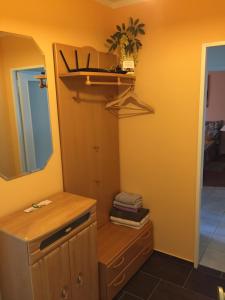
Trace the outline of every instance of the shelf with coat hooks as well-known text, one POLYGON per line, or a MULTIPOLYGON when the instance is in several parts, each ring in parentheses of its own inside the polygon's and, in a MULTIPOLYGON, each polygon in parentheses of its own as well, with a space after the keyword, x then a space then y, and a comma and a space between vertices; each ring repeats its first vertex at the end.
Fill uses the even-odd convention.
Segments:
POLYGON ((44 74, 39 74, 41 75, 37 75, 33 76, 34 78, 39 80, 40 81, 39 86, 41 88, 47 88, 48 87, 46 82, 47 80, 47 76, 44 74))
MULTIPOLYGON (((108 53, 102 53, 88 47, 80 48, 63 45, 58 45, 56 50, 57 60, 58 76, 61 80, 66 81, 66 78, 72 78, 74 81, 74 85, 79 80, 87 86, 115 86, 119 88, 113 91, 114 96, 112 99, 112 90, 104 89, 104 97, 107 91, 109 97, 105 97, 106 102, 105 110, 120 118, 124 118, 154 113, 154 109, 149 104, 144 102, 140 98, 135 92, 135 88, 136 76, 133 74, 126 73, 122 71, 118 71, 115 67, 118 62, 116 56, 108 53), (79 59, 81 59, 81 65, 79 59)), ((84 87, 78 84, 79 92, 84 87)), ((95 94, 96 90, 92 92, 95 94)))
POLYGON ((120 94, 113 100, 107 103, 105 108, 110 112, 119 118, 124 118, 141 115, 154 113, 154 109, 148 104, 141 100, 139 96, 135 93, 134 88, 134 86, 129 86, 125 91, 120 94))
POLYGON ((59 75, 60 78, 70 77, 79 78, 85 78, 85 84, 90 86, 93 85, 106 85, 125 86, 133 86, 135 83, 136 78, 134 75, 128 74, 113 73, 107 72, 84 72, 80 71, 82 72, 71 72, 60 74, 59 75), (92 77, 101 79, 101 81, 94 81, 91 79, 92 77), (109 77, 110 78, 116 79, 116 81, 108 81, 109 77), (122 81, 125 79, 127 81, 122 81), (102 79, 105 78, 105 80, 102 79))

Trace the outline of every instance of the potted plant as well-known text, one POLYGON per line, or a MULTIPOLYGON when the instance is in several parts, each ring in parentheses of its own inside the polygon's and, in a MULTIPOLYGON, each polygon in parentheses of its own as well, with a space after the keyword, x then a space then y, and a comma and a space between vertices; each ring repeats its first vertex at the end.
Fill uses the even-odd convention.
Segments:
POLYGON ((139 19, 134 19, 130 17, 128 25, 126 25, 123 22, 122 25, 116 25, 117 31, 106 40, 107 46, 109 48, 109 52, 113 52, 117 50, 120 58, 120 67, 123 69, 133 69, 137 65, 138 59, 138 53, 142 46, 140 39, 138 37, 145 34, 145 24, 141 23, 139 19))

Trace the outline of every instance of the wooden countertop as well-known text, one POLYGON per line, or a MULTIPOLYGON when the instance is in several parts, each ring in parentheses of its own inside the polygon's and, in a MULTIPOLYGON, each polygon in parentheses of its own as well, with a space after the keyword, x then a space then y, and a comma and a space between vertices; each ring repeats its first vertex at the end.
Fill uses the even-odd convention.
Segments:
POLYGON ((131 243, 133 243, 147 228, 152 227, 151 221, 144 226, 140 229, 133 229, 128 227, 116 225, 109 222, 109 223, 98 229, 97 243, 98 251, 98 261, 103 264, 107 265, 125 249, 129 247, 131 243))
POLYGON ((96 201, 92 199, 68 193, 63 192, 46 198, 41 200, 49 199, 53 202, 48 205, 29 213, 25 213, 23 209, 1 219, 0 222, 0 231, 3 231, 20 239, 27 241, 31 241, 56 230, 63 226, 67 225, 69 223, 73 220, 89 211, 95 207, 96 201))

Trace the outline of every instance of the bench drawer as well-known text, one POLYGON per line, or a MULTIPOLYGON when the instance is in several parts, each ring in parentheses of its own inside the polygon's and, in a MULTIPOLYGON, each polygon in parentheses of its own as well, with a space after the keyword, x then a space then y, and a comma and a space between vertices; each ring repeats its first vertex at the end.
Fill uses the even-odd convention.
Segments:
POLYGON ((147 246, 145 246, 145 247, 128 265, 108 286, 108 298, 106 299, 113 299, 120 290, 138 270, 150 256, 153 252, 153 248, 151 244, 147 246))
POLYGON ((147 230, 143 232, 137 240, 127 249, 108 266, 107 267, 106 271, 107 283, 109 283, 128 265, 131 260, 135 257, 147 246, 147 247, 151 245, 152 245, 153 241, 152 232, 149 227, 147 230))

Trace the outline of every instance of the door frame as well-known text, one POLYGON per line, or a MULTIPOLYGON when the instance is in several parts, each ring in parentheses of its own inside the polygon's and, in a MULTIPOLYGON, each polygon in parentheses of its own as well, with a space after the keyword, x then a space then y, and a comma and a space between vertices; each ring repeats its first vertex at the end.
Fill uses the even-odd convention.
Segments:
POLYGON ((195 238, 194 261, 194 267, 197 268, 199 264, 199 252, 200 230, 200 223, 201 201, 202 192, 203 178, 203 172, 204 150, 204 146, 205 124, 206 100, 207 96, 207 80, 208 76, 206 76, 208 72, 207 67, 207 48, 219 46, 225 46, 225 41, 220 41, 222 42, 206 43, 202 45, 201 64, 200 92, 199 115, 198 129, 197 156, 196 193, 196 207, 195 238))
POLYGON ((16 72, 42 68, 45 69, 45 65, 37 65, 33 66, 29 66, 17 68, 11 68, 10 72, 12 91, 14 107, 14 112, 16 121, 17 139, 18 137, 19 153, 20 159, 22 172, 26 172, 26 166, 24 143, 22 143, 20 138, 19 138, 22 134, 22 127, 23 127, 22 123, 21 118, 17 117, 22 113, 20 105, 20 100, 18 92, 18 88, 16 84, 16 72))

